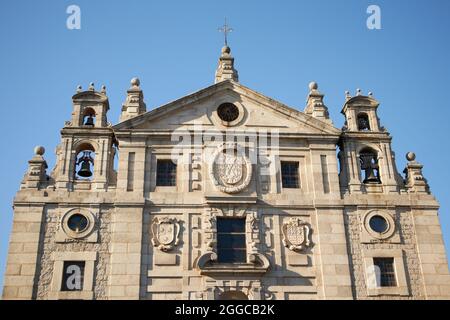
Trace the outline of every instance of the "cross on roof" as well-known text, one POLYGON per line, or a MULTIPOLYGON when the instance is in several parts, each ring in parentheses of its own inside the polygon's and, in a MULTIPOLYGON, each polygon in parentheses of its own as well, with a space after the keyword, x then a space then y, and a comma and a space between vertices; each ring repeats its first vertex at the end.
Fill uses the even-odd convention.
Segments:
POLYGON ((223 26, 219 28, 218 29, 219 32, 223 32, 224 34, 224 36, 225 46, 229 45, 227 43, 227 39, 228 33, 232 32, 233 30, 228 24, 227 26, 227 21, 225 17, 225 22, 223 26))

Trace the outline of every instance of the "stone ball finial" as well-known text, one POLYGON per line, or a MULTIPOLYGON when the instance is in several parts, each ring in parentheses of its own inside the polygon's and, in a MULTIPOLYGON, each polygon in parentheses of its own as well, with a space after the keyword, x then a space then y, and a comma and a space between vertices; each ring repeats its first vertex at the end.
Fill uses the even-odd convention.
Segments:
POLYGON ((359 88, 357 88, 356 92, 357 90, 357 94, 358 96, 361 95, 361 91, 363 91, 359 88))
POLYGON ((345 91, 345 97, 347 100, 351 98, 351 95, 349 91, 347 91, 349 90, 345 91))
POLYGON ((101 93, 105 94, 106 92, 106 86, 104 85, 102 85, 101 89, 101 93))
POLYGON ((94 84, 92 81, 89 85, 89 88, 87 88, 91 91, 94 91, 95 90, 94 85, 94 84))
POLYGON ((223 54, 227 53, 225 54, 230 54, 231 50, 232 49, 228 46, 224 46, 224 48, 223 46, 221 51, 223 54))
POLYGON ((414 161, 416 158, 416 156, 414 152, 408 152, 406 155, 406 159, 409 161, 414 161))
POLYGON ((309 87, 310 91, 316 90, 318 89, 318 85, 317 82, 313 82, 315 81, 309 83, 309 87))
POLYGON ((78 93, 82 91, 82 86, 80 85, 78 85, 76 91, 78 93))
POLYGON ((139 78, 135 77, 131 79, 131 85, 134 86, 138 87, 140 85, 140 81, 139 78))
POLYGON ((44 155, 45 151, 45 148, 42 146, 36 146, 34 149, 35 156, 36 155, 40 155, 40 156, 44 155))

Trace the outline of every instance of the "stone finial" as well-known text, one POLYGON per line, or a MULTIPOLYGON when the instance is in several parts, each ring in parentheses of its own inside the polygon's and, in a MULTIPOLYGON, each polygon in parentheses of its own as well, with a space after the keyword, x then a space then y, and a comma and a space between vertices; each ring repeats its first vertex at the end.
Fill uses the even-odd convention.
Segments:
POLYGON ((406 153, 406 158, 408 161, 407 165, 403 172, 405 173, 405 185, 408 192, 413 193, 425 193, 430 194, 429 186, 426 179, 423 176, 422 171, 423 165, 417 162, 415 153, 411 152, 406 153))
POLYGON ((143 99, 143 92, 140 87, 140 82, 139 78, 135 77, 130 80, 131 86, 127 92, 127 97, 122 107, 122 112, 120 117, 120 121, 124 121, 146 112, 146 105, 143 99))
POLYGON ((76 91, 78 93, 82 92, 82 86, 80 85, 78 85, 76 91))
POLYGON ((309 86, 310 92, 318 90, 318 86, 317 82, 313 82, 315 81, 311 82, 310 81, 308 88, 309 86))
POLYGON ((230 79, 238 82, 238 71, 234 67, 234 59, 231 54, 231 49, 229 46, 225 45, 222 49, 215 75, 215 83, 230 79))
POLYGON ((43 156, 45 152, 45 148, 42 146, 36 146, 34 149, 34 155, 32 159, 28 161, 29 167, 28 165, 28 170, 23 179, 21 186, 22 189, 39 189, 43 183, 47 182, 46 170, 48 167, 46 162, 43 156))
POLYGON ((348 100, 352 98, 352 96, 351 96, 349 91, 347 91, 349 90, 345 91, 345 96, 346 100, 348 100))
POLYGON ((372 98, 373 98, 373 93, 370 91, 368 94, 369 97, 372 98))
POLYGON ((362 94, 362 90, 359 88, 357 88, 356 91, 356 96, 361 96, 362 94))
POLYGON ((139 78, 135 77, 133 78, 132 78, 130 82, 132 87, 138 87, 140 86, 140 82, 139 78))
POLYGON ((310 91, 309 92, 307 100, 307 104, 305 108, 305 113, 331 124, 333 123, 329 117, 328 108, 324 104, 323 99, 324 95, 318 91, 318 83, 313 81, 314 82, 310 82, 308 86, 310 91))
POLYGON ((102 85, 101 89, 101 93, 104 94, 106 94, 106 86, 104 85, 102 85))
POLYGON ((43 156, 45 152, 45 148, 42 146, 36 146, 34 149, 35 156, 36 155, 43 156))
POLYGON ((410 162, 415 161, 416 157, 415 153, 413 152, 408 152, 406 155, 406 159, 410 162))
POLYGON ((89 85, 89 86, 88 90, 91 91, 95 91, 94 83, 92 81, 89 85))
POLYGON ((230 47, 226 45, 227 46, 222 47, 221 52, 222 52, 222 56, 229 55, 231 53, 231 49, 230 47))

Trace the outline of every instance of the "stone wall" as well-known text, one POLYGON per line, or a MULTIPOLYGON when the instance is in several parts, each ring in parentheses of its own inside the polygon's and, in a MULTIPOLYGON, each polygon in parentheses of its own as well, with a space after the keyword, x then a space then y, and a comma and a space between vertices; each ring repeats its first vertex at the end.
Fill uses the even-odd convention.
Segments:
POLYGON ((41 239, 40 250, 41 254, 39 258, 38 268, 37 272, 38 276, 37 290, 36 299, 47 299, 51 290, 51 285, 53 277, 53 270, 54 262, 51 255, 55 252, 97 252, 98 254, 95 264, 94 275, 94 282, 93 286, 95 299, 107 299, 107 285, 110 260, 109 247, 111 232, 110 228, 111 214, 108 210, 101 210, 100 217, 97 222, 98 234, 98 243, 89 243, 77 241, 66 243, 55 243, 55 235, 60 225, 61 216, 68 208, 63 208, 47 207, 43 221, 43 233, 41 239))
POLYGON ((400 236, 400 243, 379 242, 366 244, 361 242, 362 216, 361 212, 347 208, 345 215, 345 225, 347 233, 347 241, 349 256, 353 294, 356 299, 424 299, 423 284, 419 258, 417 252, 414 227, 410 211, 401 209, 396 210, 394 219, 396 223, 395 227, 398 231, 400 236), (401 249, 404 253, 404 262, 406 270, 407 281, 410 294, 409 296, 385 296, 372 297, 367 295, 367 282, 363 257, 363 249, 368 250, 380 250, 401 249))

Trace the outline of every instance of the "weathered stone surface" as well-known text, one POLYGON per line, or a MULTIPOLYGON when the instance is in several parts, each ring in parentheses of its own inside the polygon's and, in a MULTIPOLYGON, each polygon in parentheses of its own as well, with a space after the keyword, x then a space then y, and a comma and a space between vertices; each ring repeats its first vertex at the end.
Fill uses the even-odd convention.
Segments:
POLYGON ((104 88, 98 93, 92 84, 87 91, 79 90, 73 97, 72 117, 61 131, 61 141, 56 150, 56 166, 48 173, 43 147, 37 147, 14 201, 14 220, 10 241, 3 293, 3 299, 214 299, 245 296, 251 299, 450 299, 450 278, 437 210, 439 206, 422 174, 422 166, 412 153, 408 153, 404 178, 398 173, 389 133, 381 125, 377 113, 378 103, 371 94, 364 96, 359 90, 353 98, 348 93, 342 112, 346 120, 344 128, 338 129, 333 126, 317 83, 310 84, 305 111, 300 112, 240 84, 230 48, 226 46, 222 51, 214 85, 147 112, 139 79, 133 79, 121 112, 120 124, 113 126, 106 121, 109 104, 104 88), (223 264, 218 261, 221 237, 218 233, 218 221, 222 218, 242 219, 245 254, 241 264, 223 264), (374 258, 394 259, 396 285, 389 287, 374 286, 374 258), (65 263, 84 263, 83 287, 77 291, 62 291, 65 263), (158 161, 176 161, 175 184, 168 186, 158 183, 158 161), (76 176, 82 150, 92 151, 94 158, 91 179, 76 176), (370 220, 374 216, 382 220, 381 231, 376 231, 370 220), (361 170, 361 154, 375 156, 361 170), (297 171, 286 177, 286 163, 294 163, 297 171), (69 224, 69 212, 81 214, 69 224), (96 116, 92 125, 84 121, 86 116, 96 116), (220 112, 219 106, 228 104, 228 112, 220 112))

